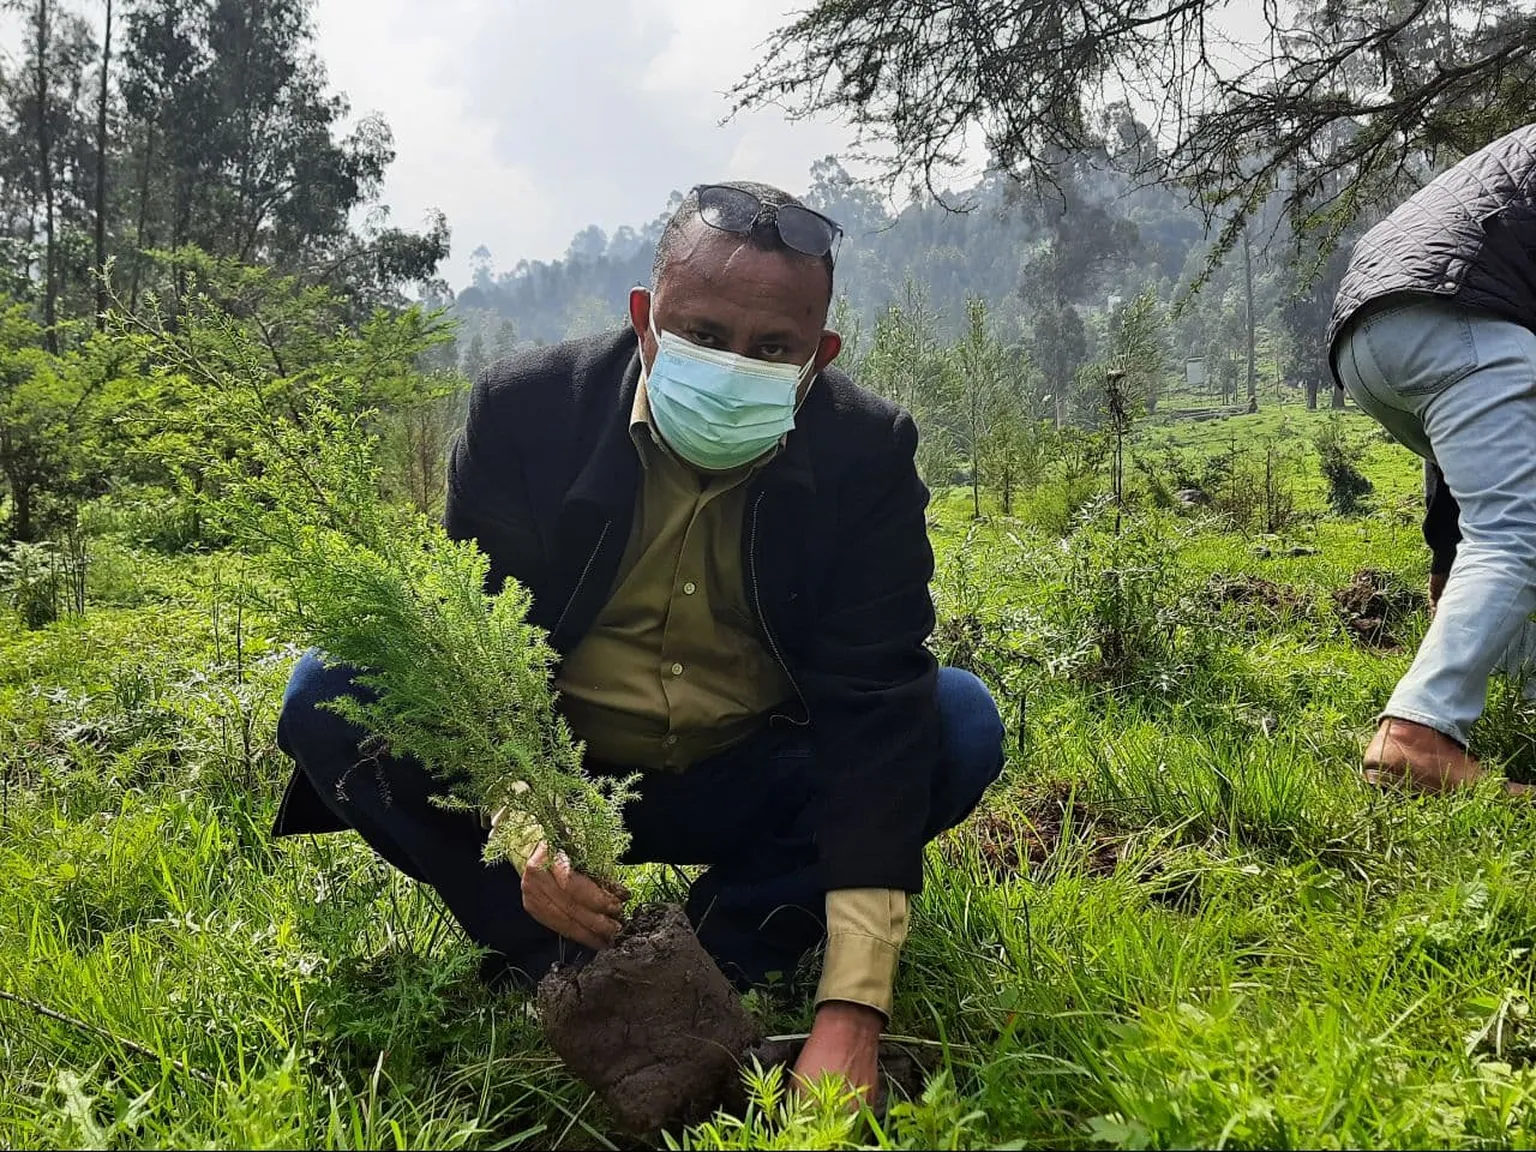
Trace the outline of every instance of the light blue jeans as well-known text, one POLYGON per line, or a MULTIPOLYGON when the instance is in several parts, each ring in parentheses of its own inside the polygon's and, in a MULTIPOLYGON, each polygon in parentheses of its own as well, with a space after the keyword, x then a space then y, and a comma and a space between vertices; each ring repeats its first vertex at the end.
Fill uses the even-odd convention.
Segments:
POLYGON ((1369 312, 1351 323, 1337 351, 1337 370, 1348 393, 1398 441, 1439 465, 1460 508, 1461 545, 1435 617, 1407 674, 1398 684, 1382 714, 1431 726, 1465 745, 1470 727, 1484 709, 1490 672, 1521 662, 1526 622, 1536 608, 1536 331, 1437 298, 1405 296, 1400 303, 1369 312))

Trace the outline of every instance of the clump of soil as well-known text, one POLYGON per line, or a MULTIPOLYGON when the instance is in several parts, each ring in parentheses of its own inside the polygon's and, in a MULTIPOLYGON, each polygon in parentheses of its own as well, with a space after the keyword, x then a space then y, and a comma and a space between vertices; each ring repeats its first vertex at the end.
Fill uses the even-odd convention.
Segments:
POLYGON ((960 859, 959 845, 967 840, 975 843, 988 869, 996 876, 1020 875, 1051 860, 1063 839, 1087 845, 1086 869, 1092 875, 1106 875, 1113 872, 1123 853, 1127 829, 1111 815, 1093 810, 1075 797, 1071 784, 1058 782, 1028 792, 1018 801, 1015 809, 1005 812, 980 810, 949 834, 943 847, 952 860, 960 859))
POLYGON ((1392 574, 1371 569, 1356 571, 1351 583, 1333 593, 1333 599, 1337 612, 1352 635, 1360 644, 1379 649, 1396 649, 1402 645, 1401 629, 1427 602, 1425 595, 1392 574))
POLYGON ((1217 575, 1212 577, 1205 589, 1205 599, 1216 611, 1231 606, 1247 611, 1259 610, 1274 617, 1291 617, 1302 611, 1307 603, 1307 595, 1295 586, 1249 575, 1217 575))
POLYGON ((611 947, 582 963, 556 967, 541 981, 537 1005, 549 1043, 571 1073, 595 1090, 623 1130, 642 1135, 704 1119, 732 1092, 744 1054, 762 1035, 732 986, 702 946, 680 906, 651 904, 636 911, 611 947))

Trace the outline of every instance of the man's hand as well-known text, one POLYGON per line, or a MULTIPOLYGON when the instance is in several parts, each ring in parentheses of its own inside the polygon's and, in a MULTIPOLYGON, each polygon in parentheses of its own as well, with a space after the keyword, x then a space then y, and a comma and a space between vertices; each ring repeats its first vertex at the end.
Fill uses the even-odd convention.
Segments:
POLYGON ((878 1076, 879 1041, 884 1022, 880 1012, 862 1005, 833 1001, 824 1004, 818 1009, 814 1025, 795 1066, 794 1075, 802 1084, 809 1085, 829 1074, 842 1077, 850 1087, 863 1094, 871 1104, 878 1076))
POLYGON ((1433 618, 1448 581, 1448 573, 1431 573, 1428 585, 1429 607, 1429 617, 1433 618))
POLYGON ((589 948, 599 951, 611 945, 618 931, 622 908, 622 899, 574 870, 564 852, 552 857, 547 843, 539 843, 522 874, 521 887, 524 909, 539 923, 562 937, 589 948))

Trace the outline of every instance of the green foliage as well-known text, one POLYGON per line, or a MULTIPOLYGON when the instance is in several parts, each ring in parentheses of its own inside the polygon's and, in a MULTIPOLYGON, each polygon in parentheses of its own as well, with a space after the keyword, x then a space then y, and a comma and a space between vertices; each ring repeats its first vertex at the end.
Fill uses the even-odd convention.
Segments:
POLYGON ((953 360, 939 342, 935 316, 920 288, 909 280, 903 303, 891 305, 876 321, 869 350, 857 366, 856 377, 871 389, 902 406, 915 418, 921 433, 917 457, 918 472, 930 487, 948 483, 956 470, 957 456, 952 420, 958 389, 953 360))
POLYGON ((8 303, 0 313, 0 474, 9 495, 9 537, 26 541, 72 523, 79 502, 104 491, 119 465, 122 440, 119 418, 138 397, 138 382, 127 372, 124 349, 102 336, 90 337, 61 355, 45 349, 43 329, 29 318, 25 305, 8 303))
POLYGON ((0 595, 4 595, 26 628, 40 628, 52 623, 68 611, 84 613, 88 558, 86 541, 79 532, 71 532, 64 542, 13 543, 7 555, 0 557, 0 595))
POLYGON ((1050 652, 1047 665, 1054 674, 1083 677, 1123 688, 1142 683, 1164 694, 1175 691, 1184 670, 1205 654, 1196 642, 1202 635, 1183 597, 1175 563, 1176 543, 1168 525, 1156 518, 1136 518, 1121 532, 1106 507, 1088 507, 1081 515, 1076 529, 1061 542, 1061 585, 1045 619, 1050 652))
MULTIPOLYGON (((1414 517, 1318 518, 1306 554, 1262 553, 1219 517, 1147 518, 1133 505, 1118 537, 1098 509, 1063 540, 1026 519, 1047 482, 1020 495, 1020 516, 972 520, 969 491, 938 492, 933 510, 942 655, 976 669, 999 695, 1008 725, 1009 764, 976 817, 931 846, 889 1028, 939 1057, 927 1090, 877 1119, 840 1110, 833 1088, 798 1101, 749 1075, 749 1109, 672 1135, 675 1147, 1527 1147, 1536 1141, 1530 1005, 1536 814, 1487 790, 1434 800, 1379 796, 1352 772, 1371 717, 1412 655, 1360 647, 1329 619, 1329 594, 1365 566, 1420 583, 1425 560, 1414 517), (1265 579, 1295 591, 1295 611, 1241 615, 1201 598, 1214 575, 1265 579), (1118 625, 1141 664, 1123 684, 1102 675, 1098 637, 1118 625)), ((253 557, 153 552, 104 516, 86 613, 34 631, 0 614, 0 975, 0 1053, 0 1144, 19 1147, 619 1147, 590 1092, 561 1073, 523 1002, 478 986, 475 955, 431 890, 393 871, 354 836, 269 839, 290 761, 274 748, 274 719, 291 659, 284 590, 253 557)), ((1136 430, 1145 455, 1175 450, 1194 473, 1216 451, 1262 458, 1276 414, 1136 430)), ((1500 684, 1476 745, 1495 769, 1529 753, 1530 708, 1500 684)), ((1387 509, 1421 500, 1418 464, 1403 450, 1373 440, 1359 461, 1387 509)), ((199 312, 178 333, 234 381, 244 354, 199 312)), ((1323 478, 1308 465, 1296 495, 1304 509, 1325 508, 1323 478)), ((388 505, 377 523, 412 540, 415 511, 388 505)), ((771 1032, 804 1031, 809 1005, 770 1014, 771 1032)), ((287 397, 262 366, 264 395, 287 397)), ((276 503, 254 500, 279 525, 276 503)))
MULTIPOLYGON (((162 306, 169 329, 186 308, 212 307, 239 338, 241 360, 234 359, 227 340, 205 339, 196 350, 206 366, 221 372, 260 371, 268 377, 266 401, 275 412, 303 413, 313 389, 341 376, 347 380, 347 401, 365 422, 365 430, 384 439, 379 455, 385 491, 429 513, 440 505, 448 424, 460 404, 462 381, 449 374, 422 375, 415 364, 449 338, 437 312, 375 312, 359 324, 348 321, 349 303, 334 291, 296 278, 187 250, 153 255, 167 269, 166 276, 209 298, 203 305, 174 295, 163 301, 150 297, 145 304, 162 306)), ((206 422, 196 383, 177 373, 145 372, 135 402, 120 422, 134 434, 125 450, 134 477, 143 481, 146 489, 112 502, 119 509, 138 505, 144 530, 167 546, 228 543, 202 514, 201 503, 218 496, 222 463, 239 460, 249 449, 249 431, 217 417, 206 422), (180 498, 179 508, 153 496, 154 486, 172 489, 180 498)), ((151 324, 127 319, 125 312, 113 331, 151 324)))
POLYGON ((1146 289, 1113 314, 1111 325, 1109 365, 1124 373, 1126 391, 1134 399, 1133 414, 1153 412, 1163 389, 1165 373, 1169 357, 1166 341, 1166 319, 1155 289, 1146 289))
MULTIPOLYGON (((556 709, 549 676, 555 656, 538 630, 526 622, 529 594, 513 582, 492 597, 484 591, 489 563, 473 541, 451 541, 435 521, 382 499, 379 438, 368 430, 367 381, 306 366, 300 376, 273 377, 260 344, 206 296, 188 299, 176 329, 147 336, 144 348, 187 399, 190 426, 219 431, 217 437, 179 437, 168 462, 203 482, 208 512, 253 554, 281 595, 269 605, 280 628, 322 649, 327 660, 363 669, 358 678, 378 699, 342 698, 334 707, 375 735, 381 750, 414 757, 449 788, 449 804, 492 811, 507 809, 537 823, 551 844, 589 876, 611 882, 627 841, 619 814, 629 783, 587 777, 579 748, 556 709), (219 450, 226 443, 241 445, 238 454, 219 450)), ((407 317, 380 323, 357 337, 357 352, 409 338, 415 322, 407 317)), ((489 860, 512 854, 520 822, 506 819, 485 849, 489 860)))
POLYGON ((0 92, 0 292, 29 305, 50 354, 67 351, 86 329, 98 329, 105 300, 100 277, 114 261, 120 266, 124 304, 135 310, 146 293, 181 287, 147 252, 195 245, 220 257, 272 266, 336 290, 356 319, 378 307, 403 305, 406 285, 433 286, 437 265, 448 255, 448 225, 438 214, 419 232, 392 227, 376 199, 395 151, 390 129, 377 114, 353 118, 346 97, 332 90, 315 50, 310 0, 271 0, 256 7, 234 0, 131 0, 84 6, 52 0, 17 0, 5 6, 15 19, 14 61, 0 92))
POLYGON ((1329 505, 1335 514, 1343 516, 1355 515, 1360 511, 1363 501, 1373 492, 1373 485, 1356 465, 1361 449, 1360 441, 1346 433, 1340 421, 1334 419, 1329 421, 1314 434, 1313 444, 1318 453, 1321 470, 1327 483, 1329 505))
POLYGON ((953 350, 958 393, 954 398, 955 411, 949 415, 958 432, 957 443, 969 460, 974 516, 981 516, 981 487, 984 482, 998 490, 1005 514, 1011 513, 1014 491, 1036 477, 1038 460, 1038 442, 1027 419, 1022 384, 1023 366, 1013 359, 994 332, 986 303, 973 297, 967 304, 968 325, 964 336, 953 350))

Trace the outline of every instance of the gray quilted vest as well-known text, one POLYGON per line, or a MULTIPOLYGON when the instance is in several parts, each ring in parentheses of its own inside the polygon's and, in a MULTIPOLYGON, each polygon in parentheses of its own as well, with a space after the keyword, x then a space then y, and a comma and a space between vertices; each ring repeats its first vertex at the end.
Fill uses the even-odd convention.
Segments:
POLYGON ((1448 298, 1536 330, 1536 124, 1527 124, 1460 161, 1411 197, 1357 241, 1335 301, 1328 333, 1329 360, 1346 323, 1364 306, 1393 294, 1418 293, 1448 298))

